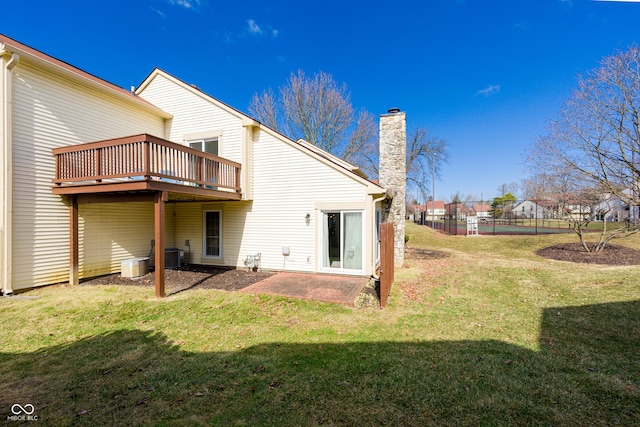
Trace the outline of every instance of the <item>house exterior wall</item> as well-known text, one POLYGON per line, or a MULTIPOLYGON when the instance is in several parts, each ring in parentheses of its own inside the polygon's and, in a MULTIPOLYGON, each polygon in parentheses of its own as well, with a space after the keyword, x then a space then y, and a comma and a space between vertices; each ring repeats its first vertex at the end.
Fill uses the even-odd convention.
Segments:
POLYGON ((436 200, 437 201, 427 201, 425 205, 426 209, 426 215, 430 217, 434 216, 444 216, 445 214, 445 205, 444 201, 440 201, 436 200))
POLYGON ((217 103, 206 95, 185 87, 184 83, 158 73, 142 85, 138 92, 140 96, 172 115, 167 125, 168 137, 175 142, 182 143, 191 135, 199 132, 216 131, 222 135, 221 156, 241 163, 243 170, 242 192, 251 196, 240 202, 184 203, 176 205, 176 245, 185 251, 185 255, 192 263, 244 267, 243 262, 247 255, 262 254, 262 267, 266 269, 283 269, 310 272, 319 272, 321 262, 318 258, 321 213, 323 209, 362 209, 365 226, 365 274, 371 274, 374 255, 374 209, 371 196, 367 196, 367 185, 353 175, 320 159, 308 150, 278 134, 264 128, 229 107, 217 103), (207 210, 219 210, 222 215, 222 256, 218 258, 203 257, 203 212, 207 210), (285 261, 282 252, 282 246, 288 246, 291 252, 285 261), (308 213, 311 217, 308 225, 304 219, 308 213), (190 246, 186 247, 185 240, 189 240, 190 246))
MULTIPOLYGON (((95 203, 79 205, 79 278, 85 278, 115 273, 121 271, 121 262, 127 259, 139 257, 150 257, 150 264, 154 263, 154 254, 150 241, 154 238, 154 207, 152 202, 129 202, 124 205, 120 203, 95 203)), ((165 209, 165 248, 177 246, 175 238, 176 210, 176 203, 167 203, 165 209)))
MULTIPOLYGON (((255 191, 253 201, 197 203, 176 203, 176 217, 175 240, 178 247, 185 250, 185 255, 192 263, 244 267, 243 262, 247 255, 262 254, 261 268, 277 270, 282 269, 309 272, 319 271, 321 261, 317 257, 320 233, 319 224, 322 209, 353 209, 362 210, 367 230, 373 230, 373 206, 362 184, 309 156, 305 151, 287 143, 263 131, 256 130, 254 134, 255 152, 255 191), (216 210, 222 213, 222 257, 218 259, 203 257, 203 211, 216 210), (288 246, 291 252, 285 261, 282 252, 282 246, 288 246), (183 245, 186 239, 190 239, 190 248, 183 245), (307 212, 311 217, 308 225, 305 219, 307 212)), ((367 232, 364 244, 368 251, 365 258, 365 266, 371 265, 374 252, 372 239, 367 232)), ((372 268, 365 268, 365 274, 371 274, 372 268)))
POLYGON ((144 89, 140 96, 157 106, 168 112, 173 112, 173 118, 166 121, 166 131, 164 137, 173 142, 186 144, 186 139, 191 135, 212 133, 221 136, 219 156, 242 164, 242 145, 238 142, 242 141, 242 118, 232 115, 212 104, 205 95, 186 90, 180 85, 159 73, 144 89))
MULTIPOLYGON (((361 209, 365 211, 367 199, 365 186, 353 178, 315 159, 304 150, 281 140, 266 132, 258 131, 254 141, 254 200, 246 225, 246 235, 241 254, 245 255, 262 252, 265 264, 280 268, 284 265, 281 246, 290 246, 291 254, 287 259, 287 268, 304 271, 318 271, 320 265, 318 243, 321 227, 321 210, 326 209, 361 209), (305 219, 306 214, 311 214, 308 226, 305 219)), ((363 218, 373 213, 370 206, 363 218)), ((364 241, 365 248, 371 246, 371 241, 364 241)))
POLYGON ((630 218, 630 214, 629 207, 616 196, 609 195, 603 196, 603 200, 591 208, 592 218, 597 221, 604 221, 609 222, 624 221, 630 218))
POLYGON ((523 218, 544 218, 544 209, 536 203, 529 200, 525 200, 516 206, 511 210, 511 214, 523 218))
MULTIPOLYGON (((98 90, 42 70, 21 61, 13 70, 12 159, 13 216, 12 225, 13 246, 12 285, 14 290, 69 280, 69 212, 67 202, 59 196, 53 196, 51 189, 55 166, 51 150, 58 147, 140 133, 164 134, 164 119, 151 113, 147 112, 98 90)), ((89 251, 85 255, 92 261, 88 271, 110 272, 119 270, 119 261, 126 251, 107 251, 102 263, 97 262, 97 257, 89 251)), ((132 229, 120 226, 109 231, 110 239, 118 241, 131 235, 132 229)), ((136 216, 127 211, 115 214, 120 224, 128 223, 136 216)), ((91 223, 99 220, 100 213, 87 209, 84 218, 91 223)))
POLYGON ((201 137, 217 136, 219 141, 219 156, 242 164, 241 186, 243 190, 243 199, 250 200, 253 194, 253 177, 251 173, 251 168, 253 155, 252 146, 249 142, 251 129, 243 125, 243 118, 240 113, 230 114, 231 108, 222 108, 214 103, 210 97, 194 88, 185 88, 185 84, 163 73, 159 72, 139 90, 139 96, 169 112, 176 112, 171 120, 166 121, 165 138, 173 142, 187 145, 187 141, 201 137))
MULTIPOLYGON (((162 76, 146 87, 144 95, 151 103, 174 115, 170 120, 158 109, 140 105, 140 100, 129 100, 82 78, 40 67, 37 61, 23 60, 11 72, 10 86, 12 112, 10 122, 3 123, 2 135, 6 135, 7 123, 12 137, 2 145, 10 146, 8 176, 3 182, 11 195, 12 215, 3 207, 3 218, 9 218, 11 227, 1 231, 11 237, 11 245, 2 247, 3 255, 11 253, 9 279, 0 284, 0 288, 15 290, 68 281, 69 275, 69 199, 51 194, 55 169, 53 148, 144 133, 183 143, 190 135, 214 132, 221 137, 220 156, 242 163, 245 200, 238 202, 203 203, 168 203, 166 207, 165 246, 184 249, 189 262, 242 267, 245 256, 262 252, 262 268, 318 272, 322 209, 363 211, 364 231, 364 274, 371 274, 375 248, 375 212, 370 185, 363 179, 240 114, 218 104, 162 76), (203 258, 203 212, 208 209, 221 210, 223 220, 223 253, 220 259, 203 258), (282 254, 282 246, 290 246, 291 252, 285 263, 282 254)), ((79 204, 79 278, 119 272, 121 260, 149 255, 153 236, 153 204, 148 202, 79 204)), ((7 87, 3 84, 0 88, 5 112, 7 87)))

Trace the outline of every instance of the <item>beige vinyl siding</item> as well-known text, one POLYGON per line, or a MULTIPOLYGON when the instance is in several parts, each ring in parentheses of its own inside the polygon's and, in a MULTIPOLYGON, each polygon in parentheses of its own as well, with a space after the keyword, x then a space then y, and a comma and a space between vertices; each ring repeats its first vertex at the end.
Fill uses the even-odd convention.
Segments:
POLYGON ((185 250, 185 257, 190 263, 232 266, 241 266, 243 257, 240 251, 242 240, 247 237, 244 230, 247 214, 250 208, 250 202, 214 202, 212 203, 182 203, 176 205, 177 220, 175 238, 176 246, 185 250), (204 211, 220 211, 222 216, 222 255, 220 259, 203 256, 204 250, 203 245, 204 211), (190 248, 185 245, 185 239, 190 239, 190 248))
MULTIPOLYGON (((13 114, 13 183, 14 195, 13 230, 14 240, 13 255, 14 289, 18 289, 64 281, 68 280, 69 262, 69 214, 65 199, 51 194, 52 181, 54 177, 54 159, 51 153, 52 148, 146 132, 163 137, 164 120, 93 89, 88 89, 76 83, 38 70, 21 63, 14 69, 13 114)), ((109 260, 110 253, 105 253, 104 263, 112 269, 113 261, 109 260)), ((96 263, 90 270, 100 270, 96 263)))
MULTIPOLYGON (((121 261, 136 257, 151 257, 150 264, 154 263, 154 253, 151 248, 151 241, 154 237, 154 207, 152 202, 131 202, 126 204, 116 203, 104 203, 80 205, 79 213, 80 277, 84 278, 119 272, 121 268, 121 261)), ((174 229, 175 219, 175 204, 168 203, 165 208, 165 248, 176 246, 174 229)))
MULTIPOLYGON (((203 224, 201 203, 180 203, 175 206, 176 215, 175 238, 175 245, 185 251, 185 262, 196 264, 203 264, 201 259, 203 247, 203 224), (190 240, 190 247, 185 246, 185 240, 190 240)), ((224 226, 224 212, 223 214, 223 228, 224 226)), ((223 251, 225 246, 223 241, 223 251)))
MULTIPOLYGON (((214 264, 243 267, 244 258, 248 255, 262 254, 262 268, 277 270, 281 269, 312 272, 317 271, 316 261, 317 239, 316 208, 318 204, 336 207, 351 206, 364 210, 367 206, 364 185, 310 156, 307 152, 264 132, 260 132, 255 143, 255 193, 253 201, 206 203, 182 203, 176 205, 176 245, 184 250, 191 263, 214 264), (222 259, 203 258, 203 211, 218 210, 222 212, 222 259), (285 262, 282 252, 282 246, 290 246, 291 253, 285 262), (305 216, 308 212, 311 217, 310 223, 306 225, 305 216), (190 251, 184 244, 185 239, 190 239, 190 251)), ((365 245, 371 245, 368 236, 365 245)))
MULTIPOLYGON (((243 242, 240 252, 244 255, 262 252, 263 265, 269 268, 316 272, 318 233, 318 227, 316 215, 316 206, 321 203, 338 207, 347 204, 358 205, 365 209, 366 195, 366 186, 347 174, 341 172, 313 157, 307 151, 285 142, 266 132, 260 132, 254 144, 254 201, 246 223, 243 242), (289 246, 291 252, 285 263, 282 254, 282 246, 289 246), (306 225, 305 216, 310 213, 310 223, 306 225)), ((365 240, 365 245, 371 244, 365 240)))
POLYGON ((314 155, 308 150, 274 133, 255 127, 253 131, 243 127, 242 117, 229 109, 218 105, 210 98, 158 72, 146 83, 139 95, 174 116, 168 123, 167 135, 172 141, 183 142, 185 135, 209 131, 222 131, 220 156, 242 163, 249 172, 244 185, 251 188, 251 201, 234 202, 181 204, 177 206, 176 245, 185 250, 190 262, 243 267, 243 261, 246 256, 262 253, 262 266, 267 269, 282 269, 313 272, 318 270, 317 259, 319 226, 317 222, 318 206, 328 206, 337 209, 349 206, 363 210, 363 220, 367 225, 364 245, 370 259, 372 209, 366 184, 351 173, 314 155), (222 259, 203 258, 203 214, 204 210, 220 210, 222 214, 222 259), (289 246, 291 251, 286 263, 282 253, 282 246, 289 246), (304 221, 307 213, 311 218, 309 225, 304 221), (184 245, 185 239, 190 239, 190 249, 184 245))
POLYGON ((222 131, 219 156, 242 164, 242 119, 223 110, 215 105, 202 94, 193 92, 177 83, 160 74, 159 73, 144 89, 140 96, 168 113, 174 115, 172 119, 167 121, 167 139, 177 143, 184 143, 184 137, 190 134, 211 131, 222 131))

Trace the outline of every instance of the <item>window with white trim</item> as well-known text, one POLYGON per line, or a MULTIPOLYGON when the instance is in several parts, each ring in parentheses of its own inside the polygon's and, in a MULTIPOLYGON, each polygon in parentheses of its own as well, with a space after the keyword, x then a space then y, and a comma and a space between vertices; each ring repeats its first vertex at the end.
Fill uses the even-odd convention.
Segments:
POLYGON ((219 137, 212 137, 210 138, 205 138, 188 140, 189 147, 194 149, 208 153, 214 155, 219 155, 219 137))
POLYGON ((203 253, 205 257, 211 257, 220 258, 222 253, 221 211, 204 211, 204 246, 203 253))
POLYGON ((322 211, 322 228, 321 232, 322 246, 322 269, 335 269, 344 271, 359 272, 363 271, 364 261, 364 223, 363 219, 364 213, 362 210, 338 210, 334 211, 322 211))

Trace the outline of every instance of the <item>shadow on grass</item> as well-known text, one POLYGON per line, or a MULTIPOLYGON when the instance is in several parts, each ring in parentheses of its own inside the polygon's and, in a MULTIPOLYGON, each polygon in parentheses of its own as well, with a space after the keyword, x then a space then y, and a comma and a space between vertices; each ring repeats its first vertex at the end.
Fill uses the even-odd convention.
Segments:
POLYGON ((585 306, 552 308, 543 311, 538 352, 499 341, 370 342, 335 344, 265 344, 234 352, 201 353, 184 351, 161 334, 134 330, 121 330, 28 354, 0 354, 0 416, 3 422, 14 404, 32 404, 40 421, 48 425, 134 425, 162 422, 171 425, 426 425, 578 425, 638 425, 640 414, 640 301, 585 306))

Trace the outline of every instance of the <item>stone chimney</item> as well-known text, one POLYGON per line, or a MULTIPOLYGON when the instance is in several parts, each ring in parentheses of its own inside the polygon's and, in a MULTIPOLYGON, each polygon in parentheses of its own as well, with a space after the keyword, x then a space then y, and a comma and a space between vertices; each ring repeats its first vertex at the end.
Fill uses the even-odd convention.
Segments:
POLYGON ((404 263, 405 229, 406 207, 405 203, 406 195, 406 114, 398 109, 394 108, 380 116, 379 141, 379 185, 391 191, 393 195, 391 202, 387 204, 383 212, 383 222, 393 222, 395 231, 394 244, 394 264, 400 266, 404 263))

